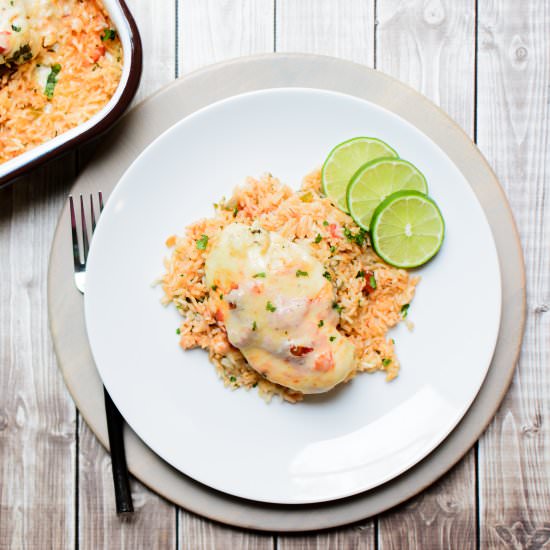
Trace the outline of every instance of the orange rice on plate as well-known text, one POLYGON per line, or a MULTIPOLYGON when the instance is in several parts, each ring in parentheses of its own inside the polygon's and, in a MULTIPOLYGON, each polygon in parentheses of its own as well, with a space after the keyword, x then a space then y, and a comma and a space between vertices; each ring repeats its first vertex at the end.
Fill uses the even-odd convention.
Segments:
POLYGON ((270 382, 249 366, 241 352, 230 344, 222 321, 215 320, 221 297, 205 284, 205 261, 212 243, 223 228, 236 221, 250 226, 256 219, 264 229, 277 232, 290 241, 308 245, 314 257, 322 263, 330 274, 335 291, 340 318, 338 330, 357 346, 357 372, 385 371, 388 382, 396 377, 400 368, 393 341, 387 337, 388 330, 404 319, 419 278, 411 277, 406 271, 386 265, 370 247, 366 233, 360 230, 350 217, 341 211, 320 194, 320 170, 305 177, 300 191, 295 192, 268 174, 257 180, 249 178, 245 185, 236 188, 232 197, 215 206, 215 217, 197 221, 186 228, 184 237, 170 236, 166 242, 172 253, 165 263, 166 272, 161 280, 165 294, 164 304, 174 303, 184 318, 179 329, 181 347, 185 349, 200 347, 208 351, 211 360, 225 385, 232 388, 258 388, 261 395, 267 399, 276 394, 286 401, 295 402, 303 399, 303 394, 270 382), (204 235, 208 236, 206 248, 202 251, 197 245, 204 235))
POLYGON ((33 30, 40 40, 39 54, 21 65, 2 66, 0 74, 0 164, 86 121, 105 106, 114 93, 121 78, 123 54, 119 38, 101 2, 94 0, 48 0, 48 11, 35 17, 33 30), (47 92, 48 77, 50 82, 47 92))

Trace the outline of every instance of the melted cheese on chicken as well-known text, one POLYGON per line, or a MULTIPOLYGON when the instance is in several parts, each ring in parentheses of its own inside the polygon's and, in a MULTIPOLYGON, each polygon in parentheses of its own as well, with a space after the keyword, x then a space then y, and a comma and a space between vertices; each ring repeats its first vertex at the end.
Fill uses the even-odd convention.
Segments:
POLYGON ((223 318, 229 341, 242 352, 250 366, 271 381, 306 394, 326 392, 347 378, 356 367, 355 348, 351 342, 337 331, 339 316, 333 307, 335 296, 332 284, 323 276, 324 266, 304 247, 286 240, 276 233, 234 222, 225 228, 214 243, 206 261, 206 283, 223 294, 221 310, 216 312, 217 319, 223 318))

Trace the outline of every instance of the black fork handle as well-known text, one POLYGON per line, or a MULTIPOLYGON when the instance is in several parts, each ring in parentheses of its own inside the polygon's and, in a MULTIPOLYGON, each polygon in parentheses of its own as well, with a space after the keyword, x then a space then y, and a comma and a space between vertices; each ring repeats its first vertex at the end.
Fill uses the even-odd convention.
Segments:
POLYGON ((129 481, 129 477, 126 460, 123 432, 124 419, 116 407, 105 388, 104 389, 104 395, 110 450, 111 454, 112 468, 116 505, 116 510, 118 515, 125 516, 132 514, 134 510, 129 481))

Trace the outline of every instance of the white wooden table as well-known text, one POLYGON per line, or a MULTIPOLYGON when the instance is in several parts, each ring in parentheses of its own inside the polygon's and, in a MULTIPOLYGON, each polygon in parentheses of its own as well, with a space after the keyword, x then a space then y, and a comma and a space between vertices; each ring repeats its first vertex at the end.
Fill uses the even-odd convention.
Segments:
MULTIPOLYGON (((244 548, 259 549, 422 548, 550 548, 550 2, 546 0, 148 0, 131 0, 130 5, 138 21, 144 42, 145 66, 138 101, 178 76, 225 58, 275 51, 313 52, 346 58, 384 71, 412 85, 444 108, 477 143, 496 171, 509 197, 520 231, 527 265, 528 315, 523 350, 513 384, 494 421, 473 450, 443 479, 413 500, 392 511, 349 528, 308 536, 269 536, 221 526, 178 509, 135 481, 132 486, 137 512, 131 523, 121 523, 115 514, 109 456, 81 420, 58 372, 47 325, 46 273, 49 250, 57 217, 79 167, 79 153, 69 155, 0 193, 0 549, 35 549, 244 548)), ((449 312, 461 289, 449 298, 449 312)))

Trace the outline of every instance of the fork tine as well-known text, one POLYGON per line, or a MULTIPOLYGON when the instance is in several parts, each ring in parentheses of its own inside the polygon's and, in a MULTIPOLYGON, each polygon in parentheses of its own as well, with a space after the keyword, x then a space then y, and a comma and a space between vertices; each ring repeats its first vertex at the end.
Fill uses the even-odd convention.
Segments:
POLYGON ((81 194, 80 196, 81 218, 82 241, 83 245, 83 264, 85 264, 87 260, 89 245, 87 227, 84 207, 83 198, 81 194))
POLYGON ((78 239, 77 232, 75 211, 74 207, 74 203, 72 195, 69 198, 70 213, 71 221, 72 245, 73 249, 73 259, 75 268, 81 265, 80 259, 78 239))
POLYGON ((93 195, 91 193, 90 195, 90 202, 91 218, 92 236, 94 232, 96 225, 96 221, 94 207, 93 195))
POLYGON ((99 194, 99 198, 100 212, 101 213, 104 207, 103 200, 103 196, 101 191, 99 191, 98 196, 99 194))

